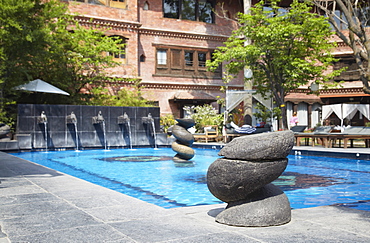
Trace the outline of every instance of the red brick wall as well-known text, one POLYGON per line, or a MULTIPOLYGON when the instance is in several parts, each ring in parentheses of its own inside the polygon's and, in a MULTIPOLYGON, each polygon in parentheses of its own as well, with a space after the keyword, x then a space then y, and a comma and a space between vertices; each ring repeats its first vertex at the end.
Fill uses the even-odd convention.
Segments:
MULTIPOLYGON (((169 101, 179 89, 186 91, 196 90, 206 92, 215 96, 224 96, 217 86, 223 85, 222 79, 201 79, 170 77, 161 77, 155 76, 156 53, 154 44, 171 45, 198 48, 214 49, 223 44, 223 42, 237 26, 235 21, 217 16, 214 24, 194 21, 173 19, 163 17, 162 8, 162 0, 154 0, 148 1, 149 5, 149 10, 143 11, 145 0, 141 0, 137 1, 127 0, 128 5, 127 9, 123 9, 76 2, 69 2, 70 11, 75 13, 104 20, 110 20, 129 24, 134 23, 135 27, 107 28, 101 29, 108 35, 120 35, 128 38, 127 47, 127 63, 124 63, 119 67, 109 70, 114 76, 127 77, 137 77, 141 78, 144 85, 143 90, 144 97, 153 100, 158 101, 161 108, 161 113, 172 113, 177 117, 181 114, 176 104, 169 102, 169 101), (179 35, 170 37, 162 34, 164 32, 182 32, 190 35, 190 37, 186 37, 179 35), (153 83, 165 83, 169 85, 165 87, 161 86, 154 87, 144 84, 153 83), (145 62, 139 62, 140 55, 145 55, 145 62), (171 84, 183 84, 172 88, 171 84), (213 37, 211 38, 202 38, 198 36, 213 37), (151 30, 150 32, 141 30, 151 30), (222 39, 215 37, 225 37, 222 39)), ((227 11, 227 17, 234 17, 238 11, 242 11, 242 8, 237 1, 225 1, 224 5, 216 5, 216 12, 221 16, 223 10, 227 11)), ((242 85, 242 79, 233 82, 233 84, 242 85)))

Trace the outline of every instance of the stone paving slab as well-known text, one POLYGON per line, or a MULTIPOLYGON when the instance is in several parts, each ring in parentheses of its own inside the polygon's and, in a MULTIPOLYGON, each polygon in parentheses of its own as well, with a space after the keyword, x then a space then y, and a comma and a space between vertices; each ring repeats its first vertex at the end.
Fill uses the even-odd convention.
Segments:
POLYGON ((370 242, 370 212, 338 207, 329 206, 292 210, 292 222, 281 226, 256 228, 248 227, 236 227, 215 223, 215 216, 224 209, 225 204, 165 209, 117 192, 18 158, 0 151, 0 243, 23 242, 51 243, 56 242, 168 242, 295 242, 370 242))
POLYGON ((51 231, 60 230, 79 227, 84 226, 99 225, 100 223, 90 215, 80 210, 75 209, 73 210, 58 212, 57 211, 52 213, 47 212, 38 214, 24 215, 19 216, 10 218, 7 218, 2 221, 5 229, 8 229, 7 234, 11 235, 16 237, 24 235, 30 235, 44 233, 51 231))

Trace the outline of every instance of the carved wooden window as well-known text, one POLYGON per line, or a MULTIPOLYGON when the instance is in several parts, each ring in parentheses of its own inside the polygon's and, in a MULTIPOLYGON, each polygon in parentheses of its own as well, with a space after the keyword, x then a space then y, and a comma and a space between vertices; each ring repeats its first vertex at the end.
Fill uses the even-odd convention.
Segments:
POLYGON ((103 5, 116 8, 127 9, 127 0, 68 0, 71 1, 76 1, 81 2, 98 5, 103 5))
POLYGON ((156 55, 156 72, 159 74, 167 74, 169 72, 168 69, 167 51, 167 49, 158 49, 156 55))
POLYGON ((221 78, 221 68, 213 72, 208 71, 206 65, 206 61, 211 59, 212 54, 213 50, 209 50, 199 49, 200 50, 186 49, 177 47, 175 48, 170 47, 168 48, 157 48, 156 75, 163 76, 191 77, 206 78, 221 78))
POLYGON ((123 63, 127 63, 126 52, 127 43, 127 39, 121 36, 110 36, 113 38, 119 38, 121 40, 121 44, 125 44, 124 45, 119 52, 115 53, 109 53, 107 54, 112 55, 115 61, 123 63))
MULTIPOLYGON (((348 56, 346 57, 341 57, 339 61, 334 64, 334 70, 338 70, 342 68, 348 68, 338 76, 333 79, 336 81, 356 81, 360 80, 360 73, 359 68, 353 56, 348 56)), ((366 63, 363 64, 367 65, 366 63)))
POLYGON ((198 67, 204 68, 206 67, 207 53, 208 52, 198 52, 198 67))
POLYGON ((162 49, 158 49, 160 50, 157 50, 157 64, 161 66, 162 65, 167 65, 167 50, 162 49))
POLYGON ((195 54, 191 51, 185 51, 184 55, 185 65, 187 67, 193 67, 194 63, 193 57, 194 55, 195 54))
POLYGON ((213 11, 214 10, 216 1, 214 0, 163 0, 163 16, 166 18, 183 19, 188 20, 199 21, 209 23, 215 23, 214 19, 215 19, 213 11))

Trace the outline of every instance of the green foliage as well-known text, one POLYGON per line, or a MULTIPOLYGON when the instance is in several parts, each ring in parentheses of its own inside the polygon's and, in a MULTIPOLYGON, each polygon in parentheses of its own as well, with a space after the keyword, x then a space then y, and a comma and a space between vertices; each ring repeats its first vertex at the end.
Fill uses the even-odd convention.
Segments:
POLYGON ((23 103, 32 102, 42 103, 77 104, 82 103, 81 99, 84 95, 80 94, 80 89, 87 84, 109 79, 105 69, 119 65, 119 63, 113 61, 112 57, 105 53, 118 53, 122 48, 121 40, 116 39, 106 36, 100 31, 89 29, 78 24, 73 15, 68 12, 66 3, 56 0, 45 1, 37 0, 26 0, 20 1, 12 0, 0 1, 0 92, 4 102, 0 105, 3 112, 5 103, 14 101, 23 103), (37 77, 68 92, 71 96, 59 96, 41 93, 36 95, 25 92, 15 92, 12 88, 36 79, 37 77))
POLYGON ((140 107, 149 107, 154 106, 150 102, 142 97, 140 88, 134 84, 133 88, 122 88, 118 91, 116 95, 110 95, 107 88, 98 87, 94 87, 94 88, 90 90, 91 94, 91 98, 86 102, 91 105, 104 106, 126 106, 133 107, 131 106, 140 107))
POLYGON ((0 123, 2 123, 6 124, 10 126, 12 131, 16 130, 15 129, 15 125, 16 117, 17 113, 14 108, 14 102, 6 102, 4 101, 2 106, 0 106, 0 123))
POLYGON ((244 115, 243 106, 244 105, 240 104, 235 108, 228 114, 229 118, 228 123, 233 122, 237 125, 240 126, 244 125, 244 115))
POLYGON ((270 10, 264 7, 265 2, 261 1, 251 8, 251 14, 239 14, 239 22, 240 26, 227 41, 224 46, 218 48, 213 56, 213 61, 208 61, 207 66, 212 70, 216 69, 220 64, 225 62, 226 74, 235 76, 247 66, 253 71, 253 87, 265 97, 272 96, 279 107, 281 107, 284 127, 288 128, 284 98, 289 92, 313 80, 327 87, 331 79, 343 70, 339 70, 332 73, 325 72, 334 60, 329 51, 334 47, 329 38, 332 34, 329 24, 324 17, 311 12, 311 7, 307 4, 294 0, 290 8, 284 9, 279 7, 277 1, 270 1, 270 10))
POLYGON ((176 122, 174 116, 171 114, 168 114, 160 116, 160 124, 163 128, 165 133, 167 133, 169 127, 170 127, 176 124, 176 122))
POLYGON ((271 121, 271 117, 273 117, 273 119, 280 119, 281 117, 281 111, 278 107, 274 107, 272 110, 272 111, 260 103, 257 103, 255 107, 255 109, 258 111, 252 114, 262 122, 264 122, 271 121))
POLYGON ((184 110, 188 110, 189 113, 192 113, 190 118, 194 119, 195 123, 195 127, 198 131, 202 132, 202 131, 205 126, 212 125, 218 125, 220 130, 220 128, 222 128, 223 119, 223 115, 217 113, 217 110, 210 105, 206 104, 202 106, 188 107, 184 107, 184 110), (194 113, 190 112, 194 110, 194 113))
POLYGON ((356 61, 360 75, 360 79, 363 84, 363 92, 370 95, 370 55, 369 34, 368 29, 370 25, 370 1, 366 0, 332 0, 328 5, 328 1, 316 0, 305 0, 314 3, 317 8, 323 15, 328 16, 328 19, 337 35, 353 52, 352 54, 356 61))

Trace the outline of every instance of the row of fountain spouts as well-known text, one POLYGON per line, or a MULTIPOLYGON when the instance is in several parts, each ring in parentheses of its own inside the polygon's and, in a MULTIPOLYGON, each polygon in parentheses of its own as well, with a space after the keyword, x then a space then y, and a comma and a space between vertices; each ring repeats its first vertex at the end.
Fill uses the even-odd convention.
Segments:
MULTIPOLYGON (((106 136, 105 121, 103 116, 102 115, 101 111, 99 111, 97 116, 93 118, 93 124, 102 124, 103 128, 104 144, 105 150, 107 150, 107 141, 106 136)), ((77 118, 73 111, 72 111, 70 115, 67 116, 67 123, 72 124, 74 124, 75 131, 76 137, 76 150, 79 150, 79 140, 77 126, 77 118)), ((38 123, 42 123, 44 124, 45 140, 45 149, 47 152, 48 146, 47 125, 47 117, 44 111, 42 111, 40 116, 38 120, 38 123)), ((130 149, 132 149, 131 137, 131 133, 130 120, 126 112, 125 111, 124 115, 118 117, 118 123, 121 124, 127 124, 128 129, 129 133, 130 149)), ((156 136, 155 131, 154 120, 149 112, 148 117, 144 117, 142 118, 144 123, 150 123, 152 124, 154 140, 155 140, 155 147, 157 146, 156 143, 156 136)))

